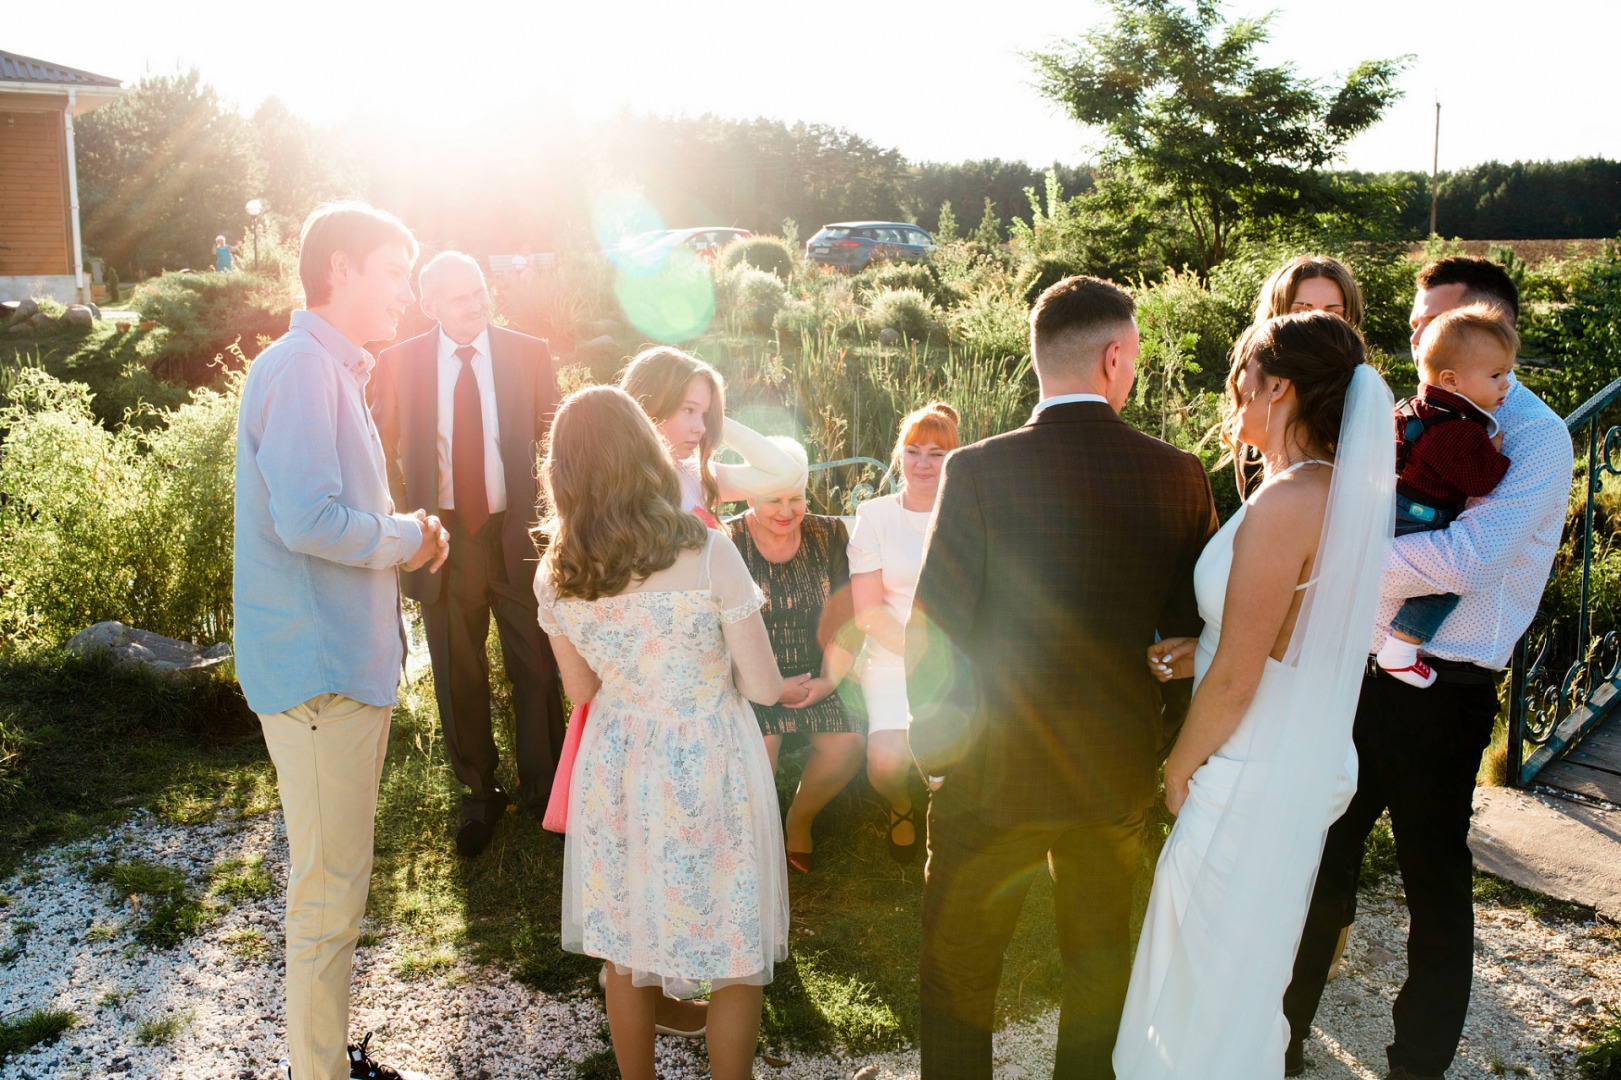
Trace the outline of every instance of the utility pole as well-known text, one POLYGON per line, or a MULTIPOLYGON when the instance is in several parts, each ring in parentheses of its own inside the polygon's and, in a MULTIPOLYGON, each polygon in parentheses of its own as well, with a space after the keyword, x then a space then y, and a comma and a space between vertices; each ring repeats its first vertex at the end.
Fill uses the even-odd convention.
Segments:
POLYGON ((1433 236, 1437 234, 1438 163, 1438 154, 1440 119, 1441 105, 1438 98, 1435 103, 1435 129, 1432 160, 1430 223, 1429 235, 1433 236))

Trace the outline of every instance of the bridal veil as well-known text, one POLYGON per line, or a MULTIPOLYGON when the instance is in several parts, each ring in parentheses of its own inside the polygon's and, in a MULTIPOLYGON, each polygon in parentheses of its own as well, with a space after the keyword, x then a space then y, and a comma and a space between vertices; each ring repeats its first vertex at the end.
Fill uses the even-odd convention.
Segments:
POLYGON ((1393 527, 1395 474, 1391 392, 1376 370, 1364 363, 1355 368, 1347 393, 1327 508, 1309 585, 1283 664, 1293 670, 1281 702, 1256 709, 1254 735, 1231 799, 1217 820, 1206 858, 1195 877, 1163 990, 1151 1010, 1150 1048, 1140 1075, 1207 1080, 1229 1076, 1222 1064, 1253 1061, 1259 1043, 1273 1037, 1331 816, 1330 798, 1345 767, 1393 527))

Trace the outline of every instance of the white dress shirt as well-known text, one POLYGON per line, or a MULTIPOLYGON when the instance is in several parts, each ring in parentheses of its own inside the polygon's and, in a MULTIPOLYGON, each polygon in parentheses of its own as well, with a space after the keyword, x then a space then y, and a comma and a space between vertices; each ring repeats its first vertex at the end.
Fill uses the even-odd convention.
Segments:
MULTIPOLYGON (((485 445, 484 462, 488 507, 491 514, 506 510, 507 498, 500 447, 497 411, 489 337, 486 329, 468 344, 477 351, 471 365, 480 396, 485 445)), ((454 353, 461 347, 440 329, 437 361, 439 509, 454 509, 453 444, 455 414, 454 393, 463 363, 454 353)))
POLYGON ((1101 395, 1090 393, 1071 393, 1048 397, 1040 400, 1034 408, 1031 417, 1032 421, 1045 409, 1054 405, 1082 402, 1094 402, 1109 405, 1107 399, 1101 395))
POLYGON ((1395 539, 1390 555, 1372 648, 1375 653, 1383 643, 1390 622, 1405 597, 1451 592, 1462 599, 1422 652, 1444 659, 1471 662, 1493 670, 1505 667, 1515 645, 1536 614, 1562 534, 1572 481, 1573 446, 1564 421, 1532 392, 1515 381, 1495 416, 1503 435, 1502 452, 1512 460, 1508 472, 1491 494, 1471 500, 1468 507, 1447 529, 1409 534, 1395 539))

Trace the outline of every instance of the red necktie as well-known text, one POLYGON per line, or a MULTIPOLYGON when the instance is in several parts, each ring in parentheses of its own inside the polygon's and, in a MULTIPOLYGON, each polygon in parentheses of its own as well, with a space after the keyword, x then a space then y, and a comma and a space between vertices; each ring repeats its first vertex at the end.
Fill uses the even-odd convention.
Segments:
POLYGON ((452 476, 456 515, 469 535, 477 535, 490 516, 484 462, 485 441, 481 396, 472 366, 477 350, 470 346, 461 346, 454 354, 462 364, 454 389, 454 406, 452 452, 452 476))

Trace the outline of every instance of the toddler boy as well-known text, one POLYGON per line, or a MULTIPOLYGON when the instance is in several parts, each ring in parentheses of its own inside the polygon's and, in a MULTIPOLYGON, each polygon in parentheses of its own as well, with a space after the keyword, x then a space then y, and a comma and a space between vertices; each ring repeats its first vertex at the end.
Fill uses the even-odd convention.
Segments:
MULTIPOLYGON (((1506 398, 1520 339, 1505 314, 1489 304, 1477 303, 1448 311, 1432 322, 1419 341, 1415 357, 1422 382, 1418 395, 1399 404, 1396 411, 1398 459, 1396 534, 1445 529, 1464 510, 1468 499, 1488 495, 1505 476, 1511 460, 1501 453, 1502 438, 1492 415, 1506 398)), ((1430 641, 1460 601, 1456 594, 1440 594, 1409 598, 1393 618, 1386 641, 1377 654, 1377 663, 1390 676, 1420 688, 1432 686, 1437 673, 1417 654, 1419 646, 1430 641)))

